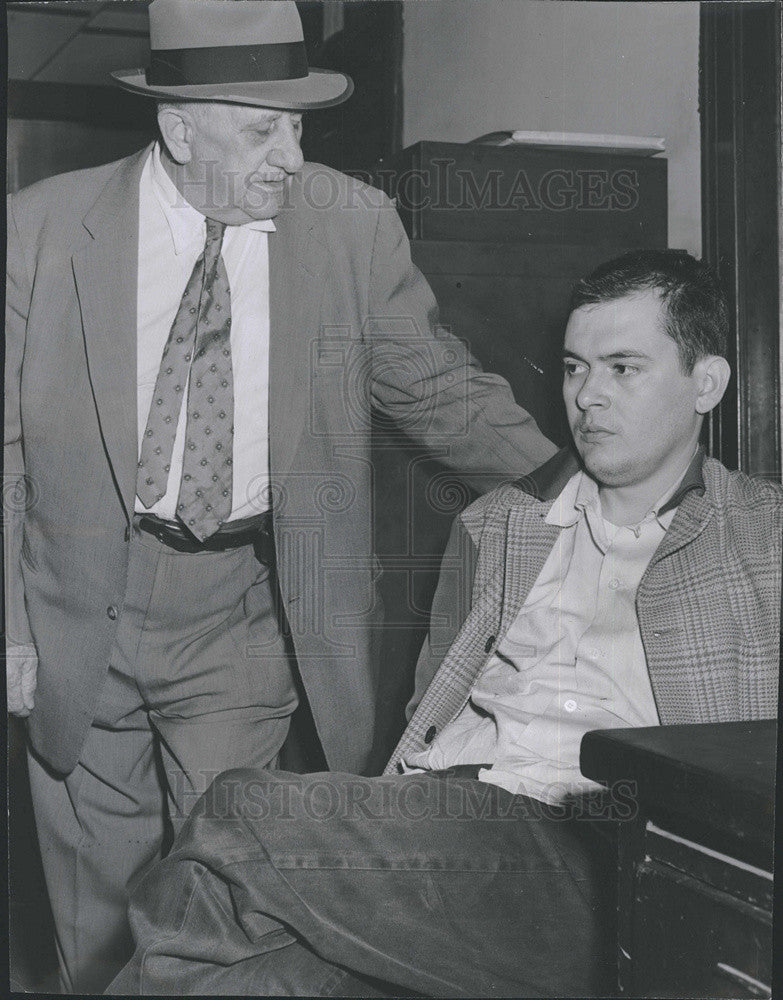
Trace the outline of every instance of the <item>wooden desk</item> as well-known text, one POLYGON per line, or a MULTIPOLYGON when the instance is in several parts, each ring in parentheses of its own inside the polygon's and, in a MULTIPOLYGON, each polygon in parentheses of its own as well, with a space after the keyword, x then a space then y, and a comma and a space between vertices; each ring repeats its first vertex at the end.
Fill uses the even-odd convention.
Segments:
POLYGON ((621 789, 625 802, 629 797, 629 783, 634 783, 637 814, 629 821, 619 823, 618 966, 620 992, 636 997, 770 997, 772 968, 772 901, 773 819, 776 754, 776 720, 747 723, 730 723, 600 731, 586 733, 581 745, 581 770, 587 777, 621 789))

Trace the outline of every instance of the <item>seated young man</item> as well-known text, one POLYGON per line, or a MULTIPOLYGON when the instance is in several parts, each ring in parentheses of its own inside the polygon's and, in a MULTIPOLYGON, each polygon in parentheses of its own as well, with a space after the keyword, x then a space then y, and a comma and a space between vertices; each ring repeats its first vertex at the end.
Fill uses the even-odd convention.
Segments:
POLYGON ((726 307, 710 270, 682 251, 634 252, 602 266, 576 287, 565 337, 563 393, 577 454, 564 452, 527 481, 501 487, 469 507, 455 523, 436 595, 430 638, 420 660, 411 719, 383 777, 368 778, 337 774, 299 775, 252 769, 225 772, 195 807, 170 855, 147 874, 130 906, 138 950, 108 992, 292 995, 600 995, 612 990, 607 951, 606 831, 634 809, 627 794, 602 793, 579 773, 580 738, 590 729, 757 719, 776 714, 783 488, 727 470, 698 447, 703 417, 719 403, 729 378, 726 307))

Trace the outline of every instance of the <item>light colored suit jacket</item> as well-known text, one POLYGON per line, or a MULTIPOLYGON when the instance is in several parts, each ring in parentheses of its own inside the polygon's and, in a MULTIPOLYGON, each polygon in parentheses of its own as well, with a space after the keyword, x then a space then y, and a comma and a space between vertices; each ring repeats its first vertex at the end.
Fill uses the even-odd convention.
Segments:
MULTIPOLYGON (((516 405, 505 380, 482 372, 453 337, 436 329, 436 306, 428 286, 410 260, 408 242, 393 206, 382 193, 320 165, 308 164, 295 182, 270 239, 270 444, 274 521, 281 595, 292 630, 298 664, 330 767, 361 772, 372 743, 375 687, 373 645, 379 617, 374 587, 380 570, 372 552, 371 408, 396 421, 455 470, 480 474, 471 481, 485 488, 536 467, 555 451, 528 415, 516 405)), ((127 575, 130 522, 133 516, 137 457, 136 384, 136 305, 139 177, 148 149, 122 161, 45 180, 9 198, 5 450, 7 633, 9 644, 34 641, 39 655, 38 689, 29 729, 35 749, 59 772, 73 769, 94 714, 117 624, 110 609, 122 607, 127 575)))
MULTIPOLYGON (((688 491, 641 580, 636 597, 637 616, 661 725, 759 719, 776 716, 780 649, 781 568, 783 561, 783 487, 730 471, 713 459, 703 460, 703 490, 688 491)), ((518 485, 508 484, 480 498, 455 520, 433 606, 430 633, 417 666, 416 691, 408 709, 410 722, 386 768, 393 773, 402 755, 421 750, 464 707, 475 679, 520 611, 562 529, 544 521, 556 496, 578 464, 564 454, 518 485)))

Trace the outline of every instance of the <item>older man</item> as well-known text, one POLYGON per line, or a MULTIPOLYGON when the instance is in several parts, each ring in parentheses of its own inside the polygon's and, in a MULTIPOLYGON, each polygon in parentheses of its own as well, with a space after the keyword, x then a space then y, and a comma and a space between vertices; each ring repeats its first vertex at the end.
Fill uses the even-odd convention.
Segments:
POLYGON ((151 67, 115 73, 120 85, 158 100, 159 142, 120 162, 43 181, 9 199, 5 472, 9 708, 30 718, 32 794, 65 987, 82 993, 102 989, 129 956, 126 885, 161 849, 167 809, 181 817, 216 774, 230 766, 275 762, 303 681, 329 767, 362 771, 372 743, 375 688, 371 649, 379 620, 372 549, 370 411, 392 418, 454 469, 484 474, 487 487, 503 474, 532 469, 555 452, 500 378, 483 373, 457 342, 437 328, 435 301, 410 259, 407 240, 391 203, 380 193, 324 167, 302 164, 302 111, 338 104, 352 92, 348 77, 307 68, 300 20, 293 2, 157 0, 150 6, 151 67))
POLYGON ((631 254, 606 264, 577 286, 565 337, 563 393, 581 466, 557 464, 481 498, 457 520, 443 567, 429 642, 422 655, 412 718, 384 776, 300 775, 245 769, 222 775, 195 808, 172 853, 146 877, 130 907, 138 951, 111 989, 125 993, 338 995, 541 996, 605 995, 612 990, 606 944, 606 830, 634 812, 628 788, 604 794, 578 771, 580 738, 590 729, 763 718, 776 714, 783 527, 783 488, 726 469, 698 447, 702 419, 720 400, 728 383, 726 306, 708 268, 681 251, 631 254), (472 582, 472 606, 462 609, 460 567, 472 582))

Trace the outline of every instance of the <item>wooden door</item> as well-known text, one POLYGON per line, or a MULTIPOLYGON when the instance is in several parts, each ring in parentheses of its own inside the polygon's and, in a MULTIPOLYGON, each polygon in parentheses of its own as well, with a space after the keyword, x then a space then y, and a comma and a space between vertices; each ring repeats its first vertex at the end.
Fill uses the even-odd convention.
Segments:
POLYGON ((781 362, 779 243, 781 69, 780 65, 781 9, 778 3, 728 2, 702 4, 701 27, 702 209, 704 257, 717 268, 729 295, 732 327, 729 360, 735 373, 721 407, 713 416, 709 429, 710 452, 730 467, 779 481, 781 476, 781 362))

